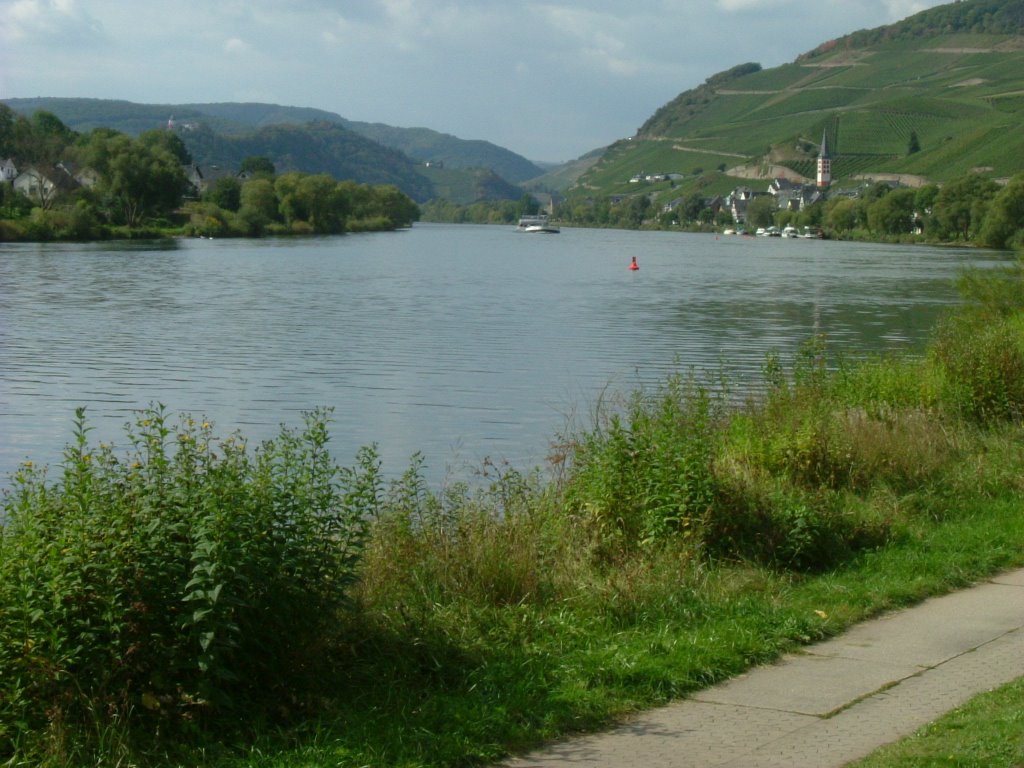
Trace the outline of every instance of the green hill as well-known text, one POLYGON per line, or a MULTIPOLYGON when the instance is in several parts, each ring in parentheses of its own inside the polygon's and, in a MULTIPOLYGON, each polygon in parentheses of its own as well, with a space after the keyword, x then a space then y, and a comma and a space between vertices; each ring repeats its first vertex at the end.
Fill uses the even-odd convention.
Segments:
POLYGON ((655 112, 632 139, 615 143, 578 181, 574 195, 631 194, 639 189, 628 181, 639 172, 680 174, 684 178, 671 183, 673 193, 696 189, 723 191, 738 184, 780 175, 813 177, 820 139, 827 132, 833 156, 833 176, 839 184, 859 176, 898 177, 909 183, 940 182, 976 169, 998 179, 1024 170, 1024 0, 968 0, 927 10, 900 22, 829 41, 791 63, 766 70, 754 62, 732 68, 683 93, 655 112), (914 135, 919 151, 910 151, 914 135))
POLYGON ((360 183, 395 185, 417 202, 423 202, 436 196, 432 184, 421 172, 420 166, 398 151, 382 146, 332 122, 311 122, 304 125, 273 124, 251 131, 232 135, 219 133, 201 125, 180 134, 193 158, 201 167, 215 165, 236 169, 247 156, 265 156, 271 158, 279 173, 294 170, 315 174, 326 173, 338 179, 350 179, 360 183))
POLYGON ((397 149, 417 160, 443 164, 446 168, 465 169, 489 169, 509 182, 518 183, 543 175, 544 170, 532 162, 513 152, 483 140, 466 140, 425 128, 398 128, 379 123, 368 123, 343 120, 342 124, 354 131, 383 145, 397 149))
MULTIPOLYGON (((397 150, 417 162, 433 161, 451 169, 487 169, 515 184, 542 175, 543 169, 520 155, 486 141, 467 140, 423 128, 399 128, 382 124, 351 121, 331 112, 317 109, 261 103, 198 103, 167 105, 140 104, 126 101, 74 98, 47 98, 11 99, 5 101, 15 111, 26 114, 42 109, 53 112, 70 128, 82 132, 105 126, 134 136, 144 131, 165 126, 172 116, 178 124, 204 125, 215 133, 230 137, 244 136, 275 126, 327 123, 335 124, 391 150, 397 150)), ((475 170, 467 178, 468 185, 478 175, 475 170)))

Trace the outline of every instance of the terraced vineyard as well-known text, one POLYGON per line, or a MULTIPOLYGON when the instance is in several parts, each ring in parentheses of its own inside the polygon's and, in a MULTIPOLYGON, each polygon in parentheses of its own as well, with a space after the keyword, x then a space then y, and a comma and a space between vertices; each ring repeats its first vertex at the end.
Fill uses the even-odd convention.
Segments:
POLYGON ((636 194, 642 191, 676 195, 723 185, 722 166, 738 186, 779 165, 812 178, 822 134, 828 130, 837 185, 863 174, 915 174, 940 183, 972 170, 1003 179, 1024 169, 1024 0, 967 0, 925 11, 890 27, 862 31, 822 46, 790 63, 767 70, 750 63, 716 75, 700 86, 684 92, 656 112, 632 140, 618 143, 580 179, 572 194, 636 194), (663 191, 627 183, 638 172, 683 174, 683 178, 663 191), (910 152, 912 134, 919 150, 910 152))

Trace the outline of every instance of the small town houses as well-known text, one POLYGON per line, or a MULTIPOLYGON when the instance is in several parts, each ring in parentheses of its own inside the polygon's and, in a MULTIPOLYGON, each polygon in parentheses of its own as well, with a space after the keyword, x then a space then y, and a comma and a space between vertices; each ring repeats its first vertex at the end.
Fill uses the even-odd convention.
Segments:
POLYGON ((62 163, 51 166, 41 165, 30 165, 19 171, 14 165, 13 160, 3 160, 3 180, 12 184, 14 190, 23 194, 42 208, 49 208, 58 197, 64 194, 73 192, 82 186, 94 186, 98 181, 98 176, 94 174, 75 173, 74 169, 62 163))

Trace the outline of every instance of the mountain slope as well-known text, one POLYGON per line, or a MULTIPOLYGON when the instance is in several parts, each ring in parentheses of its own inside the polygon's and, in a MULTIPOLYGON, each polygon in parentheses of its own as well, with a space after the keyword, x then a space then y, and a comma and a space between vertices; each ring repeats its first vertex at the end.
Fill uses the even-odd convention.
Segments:
POLYGON ((732 68, 677 96, 648 119, 633 140, 616 143, 580 181, 579 188, 588 194, 637 192, 627 181, 638 171, 684 174, 691 185, 727 187, 738 179, 784 174, 796 177, 812 177, 821 136, 828 134, 833 157, 833 175, 839 182, 864 174, 907 175, 940 182, 977 168, 997 177, 1006 177, 1024 169, 1024 0, 968 0, 927 10, 894 24, 827 42, 792 63, 769 69, 751 63, 732 68), (915 136, 920 151, 911 151, 915 136))
POLYGON ((235 135, 275 125, 321 122, 335 123, 384 146, 398 150, 419 161, 440 161, 452 168, 488 168, 509 181, 519 182, 541 175, 544 171, 526 158, 486 141, 462 139, 425 128, 400 128, 378 123, 350 121, 334 113, 318 109, 261 103, 194 103, 171 105, 156 105, 110 100, 65 98, 6 99, 11 108, 26 114, 42 108, 52 112, 75 131, 87 131, 97 127, 106 127, 132 134, 166 125, 172 115, 178 122, 202 122, 218 133, 235 135))
POLYGON ((194 159, 200 166, 218 165, 237 168, 242 160, 251 156, 265 156, 271 158, 279 173, 295 170, 313 174, 325 173, 342 180, 349 179, 362 183, 395 185, 418 203, 435 197, 432 183, 420 172, 419 166, 402 153, 382 146, 332 122, 312 122, 305 125, 274 124, 252 131, 235 135, 220 134, 201 126, 195 129, 181 132, 181 136, 194 159))
POLYGON ((481 140, 466 140, 425 128, 397 128, 383 124, 342 120, 342 124, 350 129, 384 145, 400 150, 414 159, 425 161, 442 162, 446 167, 462 169, 481 168, 490 169, 506 180, 515 183, 532 179, 543 174, 544 170, 524 157, 489 142, 481 140))

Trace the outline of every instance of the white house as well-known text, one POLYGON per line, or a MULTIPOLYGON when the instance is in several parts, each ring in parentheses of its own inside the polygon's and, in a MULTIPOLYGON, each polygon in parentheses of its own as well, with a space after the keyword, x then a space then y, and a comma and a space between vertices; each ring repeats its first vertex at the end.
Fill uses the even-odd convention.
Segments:
POLYGON ((18 174, 17 169, 12 159, 9 158, 0 160, 0 183, 13 183, 18 174))
POLYGON ((24 194, 43 208, 49 208, 59 193, 74 191, 80 185, 61 167, 55 166, 48 170, 33 166, 29 166, 26 170, 17 175, 13 183, 14 189, 24 194))

